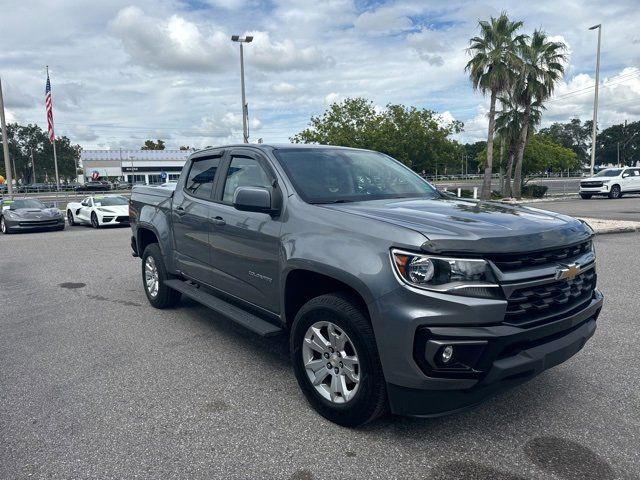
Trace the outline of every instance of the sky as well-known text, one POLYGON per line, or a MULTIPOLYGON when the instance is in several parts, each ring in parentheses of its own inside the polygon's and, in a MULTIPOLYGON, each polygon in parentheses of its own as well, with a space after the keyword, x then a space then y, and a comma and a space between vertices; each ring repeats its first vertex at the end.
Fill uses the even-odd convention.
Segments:
POLYGON ((464 132, 455 138, 466 143, 486 138, 488 99, 473 90, 465 71, 469 39, 478 32, 478 21, 505 12, 514 20, 524 21, 523 34, 538 28, 567 44, 569 56, 565 76, 544 114, 542 126, 576 117, 586 121, 592 117, 597 33, 587 28, 602 23, 602 38, 599 128, 640 119, 640 11, 635 0, 539 0, 532 2, 433 0, 101 0, 2 0, 0 7, 0 69, 8 121, 46 125, 44 105, 45 65, 50 66, 56 135, 66 135, 86 149, 137 149, 149 138, 165 140, 167 147, 220 145, 242 141, 239 52, 230 35, 253 35, 254 41, 245 47, 245 73, 251 141, 284 142, 308 125, 310 117, 321 114, 331 103, 350 97, 364 96, 381 108, 390 103, 436 110, 445 124, 454 119, 464 122, 464 132))

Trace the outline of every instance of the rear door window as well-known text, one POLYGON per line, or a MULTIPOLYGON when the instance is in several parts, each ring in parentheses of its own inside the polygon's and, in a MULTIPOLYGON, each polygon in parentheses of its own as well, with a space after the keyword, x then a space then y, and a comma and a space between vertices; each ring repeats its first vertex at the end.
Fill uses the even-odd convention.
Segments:
POLYGON ((191 195, 205 199, 211 199, 215 180, 220 162, 220 156, 211 158, 197 159, 193 161, 185 186, 185 190, 191 195))

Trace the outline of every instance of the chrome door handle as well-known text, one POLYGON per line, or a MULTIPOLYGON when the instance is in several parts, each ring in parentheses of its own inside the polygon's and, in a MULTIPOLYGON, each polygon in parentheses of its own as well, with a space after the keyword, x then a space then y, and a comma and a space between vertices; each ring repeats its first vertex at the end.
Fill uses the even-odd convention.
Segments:
POLYGON ((226 225, 226 222, 222 217, 218 216, 213 219, 213 223, 218 226, 222 226, 226 225))
POLYGON ((176 210, 175 209, 177 215, 182 216, 186 214, 186 212, 184 208, 182 207, 177 207, 176 210))

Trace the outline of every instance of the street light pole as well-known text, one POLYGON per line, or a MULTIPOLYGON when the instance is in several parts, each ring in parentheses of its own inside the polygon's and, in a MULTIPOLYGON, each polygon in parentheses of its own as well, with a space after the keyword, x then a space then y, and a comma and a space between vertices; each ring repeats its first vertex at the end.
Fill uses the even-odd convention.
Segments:
POLYGON ((242 112, 243 130, 243 139, 244 143, 249 143, 248 120, 248 106, 246 101, 245 92, 244 70, 243 47, 243 43, 249 43, 253 40, 252 36, 239 37, 238 35, 232 35, 231 40, 240 44, 240 57, 241 79, 242 112))
POLYGON ((592 133, 591 161, 590 168, 590 175, 594 176, 595 155, 596 143, 597 121, 598 97, 599 78, 600 60, 601 32, 601 24, 599 24, 589 28, 589 30, 593 30, 598 29, 598 41, 597 48, 596 69, 595 88, 592 133))
POLYGON ((12 173, 11 168, 11 164, 9 156, 9 150, 5 116, 4 105, 2 93, 2 86, 0 81, 0 126, 2 134, 3 140, 3 150, 7 187, 7 192, 9 195, 13 195, 12 173))

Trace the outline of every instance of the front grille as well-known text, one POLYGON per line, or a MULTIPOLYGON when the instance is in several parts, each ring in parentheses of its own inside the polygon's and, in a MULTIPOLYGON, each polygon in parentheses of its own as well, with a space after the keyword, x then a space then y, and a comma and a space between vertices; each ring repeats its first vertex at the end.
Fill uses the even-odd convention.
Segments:
POLYGON ((586 182, 581 182, 581 187, 588 188, 598 188, 603 186, 603 182, 602 181, 598 181, 588 182, 584 181, 586 182))
POLYGON ((38 227, 53 226, 58 224, 58 220, 35 220, 33 221, 23 222, 19 222, 19 226, 24 227, 38 227))
POLYGON ((595 268, 591 268, 570 280, 563 280, 532 287, 528 287, 515 290, 509 298, 504 323, 519 326, 526 326, 545 321, 550 321, 561 316, 569 314, 574 310, 578 309, 591 299, 596 286, 596 273, 595 268))
POLYGON ((129 216, 120 216, 116 217, 116 222, 125 223, 129 223, 129 216))
POLYGON ((486 257, 492 261, 502 271, 508 271, 531 267, 536 267, 551 264, 556 264, 559 262, 576 257, 590 251, 592 247, 591 240, 575 245, 542 251, 519 254, 497 254, 486 257))

